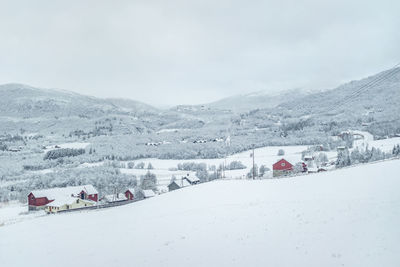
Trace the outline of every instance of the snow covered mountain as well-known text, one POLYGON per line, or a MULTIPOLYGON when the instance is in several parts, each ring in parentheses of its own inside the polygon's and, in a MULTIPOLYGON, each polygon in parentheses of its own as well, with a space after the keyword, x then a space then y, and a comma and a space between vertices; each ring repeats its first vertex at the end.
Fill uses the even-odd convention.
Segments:
MULTIPOLYGON (((216 158, 226 154, 227 150, 223 142, 216 142, 231 136, 230 153, 248 150, 253 144, 257 147, 272 145, 293 145, 326 144, 330 142, 331 136, 348 129, 369 131, 377 138, 393 137, 400 133, 400 68, 391 70, 357 81, 353 81, 333 89, 315 93, 288 91, 281 95, 268 95, 261 93, 232 97, 206 105, 180 106, 166 110, 162 110, 133 100, 95 98, 65 91, 40 89, 18 84, 0 85, 0 133, 15 135, 19 134, 40 136, 49 143, 84 142, 91 142, 102 158, 106 157, 117 144, 119 148, 113 152, 124 158, 150 157, 165 158, 216 158), (394 74, 387 79, 379 79, 388 73, 394 74), (150 148, 147 143, 159 144, 150 148)), ((11 142, 6 146, 22 146, 11 142)))
POLYGON ((0 100, 0 112, 1 116, 6 116, 18 118, 51 117, 67 117, 76 116, 91 117, 100 116, 109 113, 122 113, 126 111, 121 108, 128 108, 128 111, 143 112, 154 111, 155 109, 143 103, 136 101, 112 99, 102 99, 94 97, 81 95, 70 91, 50 89, 42 89, 20 84, 5 84, 0 86, 0 93, 2 97, 0 100))
POLYGON ((285 102, 290 101, 294 101, 309 94, 303 90, 299 89, 294 89, 292 90, 288 90, 281 93, 277 93, 273 94, 268 92, 261 91, 242 95, 238 95, 229 97, 204 105, 204 106, 216 109, 229 110, 236 112, 245 112, 251 110, 263 108, 273 108, 285 102))
POLYGON ((138 266, 234 266, 353 266, 374 267, 378 266, 397 267, 400 260, 399 233, 400 215, 398 208, 400 202, 398 174, 400 170, 399 160, 384 162, 287 179, 251 180, 221 180, 182 189, 120 207, 96 211, 87 211, 46 216, 0 227, 0 261, 3 266, 55 266, 74 266, 78 258, 81 265, 105 266, 127 265, 138 266), (67 252, 74 256, 59 258, 67 252))
MULTIPOLYGON (((326 90, 283 102, 273 108, 266 108, 255 110, 246 114, 246 120, 256 127, 261 124, 264 127, 278 122, 282 127, 284 137, 294 131, 304 130, 313 128, 315 131, 324 132, 336 132, 346 128, 362 129, 372 133, 377 137, 382 138, 386 136, 393 136, 400 133, 400 68, 394 68, 357 81, 352 81, 331 90, 326 90)), ((307 135, 314 135, 317 133, 309 134, 307 135)))
POLYGON ((282 109, 288 109, 294 114, 304 115, 305 114, 321 114, 319 113, 334 115, 350 112, 354 115, 369 114, 376 114, 381 113, 387 115, 390 113, 398 113, 400 109, 400 67, 384 71, 360 80, 349 82, 331 90, 325 90, 319 93, 311 94, 295 100, 288 100, 278 106, 282 109))

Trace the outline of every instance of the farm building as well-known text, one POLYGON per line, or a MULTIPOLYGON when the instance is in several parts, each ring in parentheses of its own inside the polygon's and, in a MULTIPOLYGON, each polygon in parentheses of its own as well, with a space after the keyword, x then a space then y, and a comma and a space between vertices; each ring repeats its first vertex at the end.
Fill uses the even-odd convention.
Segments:
POLYGON ((29 210, 45 209, 46 205, 57 200, 65 200, 68 198, 75 198, 75 200, 78 198, 84 200, 90 200, 94 202, 98 202, 98 191, 91 185, 81 185, 83 186, 78 186, 59 188, 55 188, 40 190, 35 190, 31 192, 28 196, 28 202, 29 210))
POLYGON ((179 180, 176 180, 170 183, 168 186, 169 191, 171 191, 181 188, 186 187, 192 185, 185 177, 181 177, 183 178, 179 180))
POLYGON ((144 198, 148 198, 153 197, 155 196, 155 192, 152 190, 142 190, 142 191, 144 198))
POLYGON ((280 160, 274 164, 273 165, 273 176, 275 177, 282 176, 290 174, 293 170, 293 165, 284 159, 282 159, 280 160))
POLYGON ((104 201, 108 203, 112 203, 119 202, 127 201, 128 199, 125 194, 117 193, 118 194, 105 195, 103 198, 104 201))
POLYGON ((171 191, 176 190, 182 187, 179 186, 179 183, 175 180, 176 181, 172 181, 168 186, 168 190, 171 191))
POLYGON ((188 173, 186 176, 182 177, 182 180, 185 180, 191 184, 189 185, 192 185, 200 183, 200 179, 199 178, 195 176, 190 176, 188 173))
POLYGON ((126 198, 128 199, 126 200, 133 200, 137 197, 134 196, 136 195, 135 190, 134 188, 128 188, 125 192, 125 194, 124 192, 126 198))
POLYGON ((143 190, 138 190, 136 194, 136 198, 139 199, 143 199, 153 197, 155 196, 155 192, 152 190, 145 190, 141 189, 143 190))
POLYGON ((45 211, 48 213, 55 213, 63 211, 82 208, 96 205, 96 202, 88 199, 82 199, 75 197, 66 197, 64 198, 58 198, 55 200, 49 203, 45 206, 45 211))

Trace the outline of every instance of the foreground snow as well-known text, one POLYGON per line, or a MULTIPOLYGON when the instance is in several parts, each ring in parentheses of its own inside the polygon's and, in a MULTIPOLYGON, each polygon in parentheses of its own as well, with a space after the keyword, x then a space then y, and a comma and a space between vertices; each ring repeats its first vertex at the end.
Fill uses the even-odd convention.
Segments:
POLYGON ((22 204, 16 201, 15 202, 5 203, 1 203, 0 201, 0 226, 2 226, 19 222, 26 220, 32 219, 40 216, 44 216, 46 212, 42 211, 32 212, 28 212, 28 208, 27 204, 22 204))
POLYGON ((400 195, 398 191, 400 187, 400 160, 394 160, 335 171, 285 179, 255 180, 231 180, 219 181, 186 188, 128 205, 105 210, 47 216, 11 225, 0 227, 0 261, 2 266, 73 266, 77 264, 95 266, 287 266, 399 266, 400 260, 400 195))

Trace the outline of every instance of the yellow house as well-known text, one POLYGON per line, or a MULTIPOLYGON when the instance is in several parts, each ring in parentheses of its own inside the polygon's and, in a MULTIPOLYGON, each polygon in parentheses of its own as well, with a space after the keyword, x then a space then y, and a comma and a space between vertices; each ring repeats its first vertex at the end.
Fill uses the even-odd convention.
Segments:
POLYGON ((96 204, 94 201, 86 199, 82 199, 74 197, 64 197, 66 198, 57 199, 51 202, 46 205, 45 210, 48 213, 56 213, 62 211, 76 209, 92 206, 96 204))

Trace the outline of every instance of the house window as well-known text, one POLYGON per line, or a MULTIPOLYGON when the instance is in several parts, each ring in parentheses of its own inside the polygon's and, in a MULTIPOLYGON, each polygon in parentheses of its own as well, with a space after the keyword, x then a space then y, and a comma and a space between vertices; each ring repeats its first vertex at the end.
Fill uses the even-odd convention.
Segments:
POLYGON ((32 194, 31 199, 32 200, 34 200, 34 196, 32 194))
POLYGON ((284 167, 285 165, 284 161, 282 164, 281 162, 281 166, 284 167))

